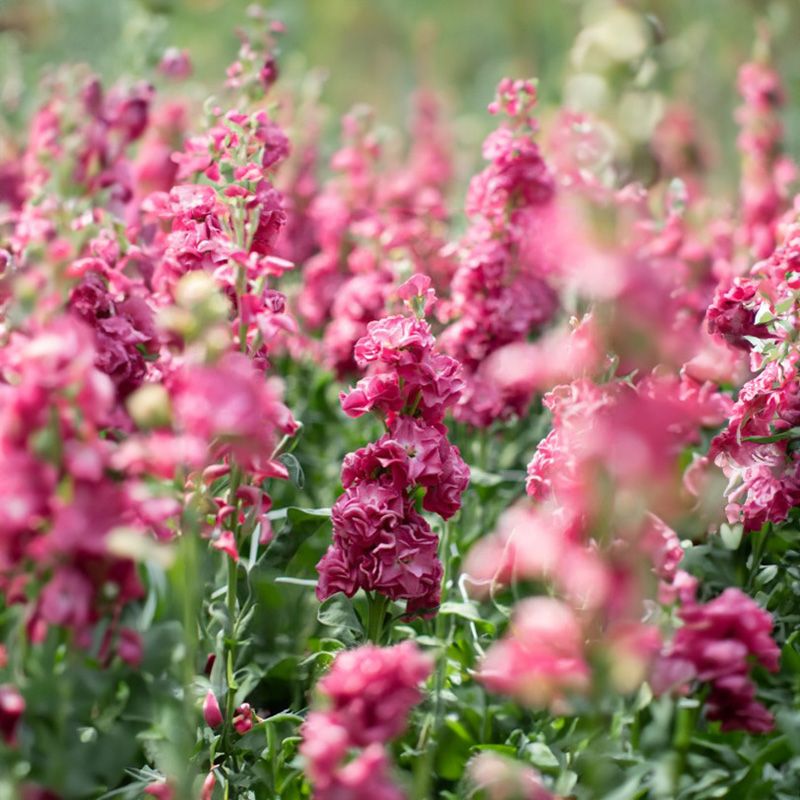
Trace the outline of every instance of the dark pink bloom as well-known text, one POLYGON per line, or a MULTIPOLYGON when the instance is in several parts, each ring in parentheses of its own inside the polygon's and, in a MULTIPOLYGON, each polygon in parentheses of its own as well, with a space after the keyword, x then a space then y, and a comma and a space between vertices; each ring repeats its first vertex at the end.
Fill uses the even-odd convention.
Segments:
POLYGON ((319 577, 316 589, 316 596, 321 602, 339 591, 349 597, 353 596, 359 587, 358 577, 351 565, 345 551, 337 545, 331 545, 316 566, 319 577))
POLYGON ((732 346, 744 350, 749 350, 753 347, 744 337, 748 336, 758 338, 769 336, 769 330, 765 324, 756 324, 755 318, 762 299, 758 295, 758 286, 754 280, 747 278, 736 278, 727 289, 719 288, 706 312, 707 325, 710 332, 719 336, 732 346))
POLYGON ((156 800, 174 800, 175 796, 175 791, 171 783, 165 780, 160 780, 150 783, 144 790, 144 794, 149 795, 156 798, 156 800))
POLYGON ((392 531, 404 520, 407 512, 407 502, 400 490, 385 484, 373 481, 363 481, 349 488, 341 495, 332 508, 332 518, 334 530, 334 540, 350 552, 356 552, 368 549, 375 545, 383 533, 392 531))
POLYGON ((10 684, 0 685, 0 734, 7 745, 15 745, 16 733, 20 721, 25 710, 25 701, 17 689, 10 684))
POLYGON ((207 693, 203 703, 203 714, 204 720, 209 727, 216 728, 223 724, 224 720, 218 701, 213 691, 209 690, 207 693))
POLYGON ((243 735, 247 733, 252 729, 254 722, 254 713, 248 703, 243 703, 235 709, 233 720, 233 726, 237 733, 243 735))
POLYGON ((373 362, 389 365, 405 365, 417 361, 434 346, 434 339, 427 323, 414 317, 391 316, 368 323, 367 332, 355 345, 354 355, 357 365, 363 369, 373 362))
POLYGON ((771 635, 772 617, 739 589, 729 588, 716 598, 702 605, 691 596, 686 596, 679 614, 683 624, 655 667, 652 679, 654 689, 659 692, 677 688, 692 680, 709 683, 711 688, 706 707, 707 718, 721 722, 723 730, 743 729, 757 734, 773 729, 772 715, 755 699, 755 688, 749 676, 751 665, 754 661, 773 672, 778 671, 780 652, 771 635))
POLYGON ((118 635, 117 652, 120 658, 127 664, 134 669, 139 667, 141 663, 143 655, 143 645, 141 637, 137 631, 129 628, 122 628, 118 635))

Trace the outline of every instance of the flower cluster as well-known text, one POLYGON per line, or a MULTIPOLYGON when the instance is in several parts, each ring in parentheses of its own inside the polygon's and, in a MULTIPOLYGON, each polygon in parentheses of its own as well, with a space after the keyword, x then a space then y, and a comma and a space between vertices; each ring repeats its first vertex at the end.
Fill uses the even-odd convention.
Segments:
POLYGON ((562 705, 566 694, 585 691, 593 679, 603 676, 620 692, 632 691, 646 678, 649 666, 661 646, 658 627, 640 622, 642 604, 658 581, 665 598, 673 592, 683 551, 675 533, 659 515, 679 518, 683 491, 676 466, 683 448, 698 440, 701 427, 720 424, 729 405, 717 392, 688 378, 648 375, 634 383, 616 380, 602 385, 584 378, 556 388, 544 398, 553 416, 553 428, 538 447, 528 469, 528 492, 533 501, 521 501, 501 516, 495 531, 475 544, 462 567, 476 596, 484 596, 517 580, 549 582, 566 602, 538 597, 518 603, 506 638, 489 649, 480 677, 488 687, 536 707, 562 705), (601 662, 607 666, 601 674, 592 668, 601 662))
POLYGON ((267 283, 291 265, 274 255, 275 239, 285 219, 280 196, 269 177, 288 150, 287 138, 265 112, 212 111, 210 129, 175 152, 186 124, 180 105, 157 106, 153 86, 105 91, 96 77, 83 80, 75 102, 68 87, 56 81, 49 102, 35 114, 12 203, 2 217, 0 367, 0 460, 4 468, 0 491, 8 512, 0 526, 0 588, 8 605, 24 608, 24 627, 30 640, 40 644, 53 626, 68 630, 71 640, 107 666, 115 656, 136 667, 142 660, 142 645, 128 607, 145 594, 137 562, 148 553, 163 553, 151 539, 173 540, 186 524, 235 557, 241 520, 260 527, 262 544, 270 540, 265 478, 288 476, 275 454, 281 437, 298 427, 281 399, 281 387, 264 376, 277 334, 291 327, 283 296, 267 283))
POLYGON ((773 625, 771 616, 740 590, 731 587, 716 598, 706 603, 698 603, 691 592, 686 592, 679 616, 683 623, 655 666, 652 681, 655 691, 662 692, 682 686, 691 681, 709 684, 710 690, 705 702, 706 715, 711 720, 719 721, 723 730, 744 730, 755 733, 767 732, 773 728, 773 716, 755 698, 755 687, 749 677, 752 664, 757 663, 774 672, 778 670, 780 652, 771 635, 773 625))
POLYGON ((506 638, 494 644, 481 664, 479 678, 490 690, 508 694, 524 705, 541 708, 549 706, 556 714, 567 709, 566 701, 568 694, 583 692, 589 684, 590 672, 584 653, 584 635, 580 623, 569 606, 553 598, 537 597, 520 602, 517 606, 506 638))
MULTIPOLYGON (((333 544, 317 566, 320 576, 316 594, 321 601, 339 591, 351 597, 358 589, 381 594, 393 600, 406 600, 407 615, 430 613, 439 603, 442 568, 437 555, 438 538, 414 505, 422 493, 421 508, 449 519, 459 510, 462 494, 469 481, 469 471, 457 448, 447 440, 447 429, 442 423, 445 411, 457 401, 462 386, 458 362, 436 350, 430 327, 422 318, 397 315, 368 323, 368 333, 355 344, 355 360, 369 374, 340 399, 345 413, 354 417, 373 411, 385 420, 387 431, 379 440, 345 457, 342 469, 342 483, 345 490, 333 506, 333 544)), ((411 279, 424 292, 429 289, 430 280, 411 279)))
MULTIPOLYGON (((135 490, 135 482, 121 483, 111 475, 115 445, 100 435, 113 420, 116 394, 110 378, 96 368, 92 332, 81 321, 65 315, 48 324, 36 324, 13 333, 0 355, 2 411, 0 415, 0 460, 4 465, 0 494, 8 511, 0 525, 0 585, 9 603, 26 603, 36 597, 27 622, 28 634, 35 641, 42 641, 50 625, 69 627, 83 646, 89 646, 94 625, 102 616, 118 621, 123 607, 143 594, 134 561, 114 555, 111 541, 115 529, 140 530, 149 516, 155 524, 175 513, 177 505, 169 501, 157 507, 135 490)), ((114 624, 108 630, 105 651, 117 639, 120 653, 138 660, 137 648, 126 649, 117 634, 138 638, 134 632, 125 633, 114 624)))
POLYGON ((389 648, 367 645, 338 655, 331 669, 318 683, 318 690, 326 702, 327 708, 310 712, 302 728, 303 741, 300 750, 307 762, 307 773, 314 787, 316 800, 333 800, 342 797, 364 800, 402 800, 406 795, 391 779, 386 744, 404 732, 410 710, 423 699, 418 685, 427 678, 432 668, 432 660, 420 652, 412 642, 407 641, 389 648), (347 757, 354 749, 360 751, 347 762, 347 757))
POLYGON ((498 87, 497 99, 490 107, 492 113, 504 113, 510 119, 485 140, 483 154, 490 164, 471 181, 465 207, 471 225, 462 244, 461 262, 452 278, 447 314, 453 320, 441 340, 446 351, 464 363, 466 386, 456 410, 456 418, 483 428, 495 420, 526 411, 530 394, 506 395, 480 371, 486 358, 501 346, 524 340, 550 320, 557 308, 557 297, 547 278, 552 269, 551 254, 532 240, 542 237, 552 214, 555 181, 534 139, 537 124, 531 115, 537 99, 534 82, 503 80, 498 87))
POLYGON ((765 522, 779 523, 785 520, 791 508, 800 502, 800 474, 796 451, 792 444, 793 429, 800 421, 800 385, 797 378, 798 353, 792 341, 798 284, 795 270, 800 248, 800 227, 792 223, 783 232, 782 240, 771 254, 752 268, 750 275, 737 279, 729 289, 718 293, 707 314, 708 329, 732 346, 747 352, 756 375, 742 386, 724 429, 712 442, 708 456, 721 468, 728 479, 726 511, 730 522, 741 522, 747 531, 759 529, 765 522))
POLYGON ((304 266, 304 283, 298 299, 298 311, 311 329, 324 329, 321 345, 323 361, 342 377, 357 370, 352 347, 365 334, 368 323, 381 317, 392 294, 395 276, 403 261, 408 261, 416 272, 424 271, 446 283, 450 272, 450 259, 441 253, 445 242, 439 229, 445 216, 442 194, 451 173, 439 127, 436 102, 431 94, 422 92, 418 98, 412 149, 404 164, 380 171, 384 156, 369 113, 362 106, 345 116, 342 123, 343 146, 330 161, 334 176, 307 205, 308 228, 316 233, 317 249, 304 266))
POLYGON ((738 86, 743 102, 737 113, 740 130, 738 145, 743 157, 743 165, 741 182, 742 224, 741 232, 744 243, 757 259, 767 257, 776 244, 776 226, 782 214, 787 208, 788 186, 795 177, 796 168, 792 161, 780 153, 784 130, 778 113, 785 100, 780 76, 763 60, 744 64, 739 71, 738 86))

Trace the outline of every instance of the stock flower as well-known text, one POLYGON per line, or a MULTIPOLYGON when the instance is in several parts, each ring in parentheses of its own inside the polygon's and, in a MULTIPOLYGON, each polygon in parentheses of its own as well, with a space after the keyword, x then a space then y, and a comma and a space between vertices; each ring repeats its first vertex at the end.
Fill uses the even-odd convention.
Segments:
POLYGON ((125 397, 142 384, 147 374, 147 365, 143 353, 152 352, 156 345, 156 331, 152 311, 144 300, 133 295, 120 301, 114 300, 101 277, 96 272, 88 272, 70 294, 70 309, 95 330, 96 366, 112 378, 120 395, 125 397))
POLYGON ((331 780, 337 768, 344 758, 350 747, 350 737, 347 728, 339 722, 337 717, 325 711, 310 711, 302 727, 303 742, 299 750, 306 761, 306 772, 313 783, 319 788, 324 788, 331 780))
POLYGON ((535 597, 518 602, 508 631, 504 638, 493 644, 480 666, 477 678, 491 691, 512 696, 522 704, 535 708, 549 707, 555 711, 566 708, 569 694, 583 692, 588 686, 590 673, 584 654, 584 637, 579 621, 569 606, 553 598, 535 597))
POLYGON ((405 800, 406 794, 394 783, 389 774, 389 758, 384 748, 376 744, 369 746, 337 771, 329 787, 317 791, 315 797, 319 800, 336 800, 347 797, 356 800, 405 800))
POLYGON ((699 603, 691 596, 685 596, 679 615, 683 623, 655 666, 652 681, 655 691, 663 692, 694 680, 710 684, 710 691, 706 704, 707 718, 720 722, 723 730, 741 729, 754 733, 768 732, 773 726, 773 717, 755 698, 755 688, 749 676, 751 663, 756 662, 772 672, 778 671, 780 651, 772 637, 772 617, 739 589, 729 587, 719 596, 705 604, 699 603))
POLYGON ((183 430, 208 442, 218 441, 222 448, 231 452, 246 465, 256 471, 280 471, 280 467, 272 462, 272 452, 276 446, 278 433, 293 433, 297 426, 289 411, 281 401, 279 385, 265 380, 244 355, 230 353, 215 365, 189 367, 174 376, 170 389, 175 420, 183 430))
POLYGON ((551 319, 557 310, 558 298, 546 278, 543 255, 547 249, 546 231, 538 247, 525 243, 530 231, 537 231, 535 220, 539 214, 547 214, 555 193, 554 177, 534 140, 536 124, 532 116, 536 95, 533 82, 504 80, 498 85, 497 98, 490 108, 493 113, 503 112, 509 118, 484 141, 483 154, 489 165, 470 181, 465 208, 471 224, 462 244, 461 262, 452 279, 449 312, 452 322, 442 338, 445 350, 464 364, 466 385, 455 412, 457 417, 472 425, 485 427, 495 420, 523 413, 530 400, 530 391, 507 394, 489 385, 480 373, 483 362, 496 350, 510 343, 524 341, 551 319), (486 389, 495 390, 491 402, 486 401, 486 389))
POLYGON ((373 410, 385 415, 388 431, 378 441, 344 457, 341 480, 345 490, 332 509, 333 543, 318 564, 317 597, 322 601, 339 590, 350 597, 360 588, 377 592, 393 600, 406 600, 406 616, 430 615, 439 604, 442 567, 437 555, 438 540, 426 521, 414 510, 413 497, 418 488, 425 489, 421 507, 448 519, 460 509, 461 496, 469 481, 469 470, 456 448, 447 441, 447 428, 441 423, 446 409, 457 401, 461 386, 458 362, 437 352, 429 324, 419 317, 393 316, 368 323, 367 332, 355 345, 356 364, 371 371, 354 388, 340 396, 343 411, 353 417, 373 410))
POLYGON ((736 278, 728 288, 719 287, 711 304, 706 311, 706 318, 709 331, 719 336, 730 345, 740 349, 749 350, 751 346, 745 339, 746 336, 760 338, 769 332, 766 325, 756 323, 756 315, 760 301, 757 292, 757 283, 750 278, 736 278))
POLYGON ((335 503, 332 509, 332 517, 335 539, 351 551, 363 552, 371 548, 378 540, 384 531, 390 531, 398 526, 405 517, 407 502, 402 492, 402 488, 398 489, 375 481, 362 481, 346 490, 335 503))
POLYGON ((330 702, 330 708, 346 727, 351 741, 362 747, 372 743, 388 741, 400 735, 405 728, 408 711, 423 698, 418 685, 430 674, 432 667, 431 659, 421 653, 412 642, 406 641, 392 647, 384 648, 368 645, 338 655, 331 669, 318 683, 318 689, 330 702))
POLYGON ((389 761, 383 745, 404 732, 410 710, 423 699, 418 685, 428 677, 432 669, 432 659, 421 653, 413 642, 405 641, 388 649, 367 645, 338 654, 330 670, 319 682, 317 688, 327 705, 326 709, 311 711, 301 729, 303 740, 300 751, 306 762, 306 771, 314 785, 315 797, 334 799, 344 797, 401 800, 406 796, 391 780, 388 773, 389 761), (346 761, 347 753, 357 750, 352 760, 346 761))
POLYGON ((252 729, 254 722, 254 713, 248 703, 243 703, 235 709, 232 723, 234 728, 239 735, 244 735, 252 729))
POLYGON ((7 745, 14 745, 16 740, 16 732, 20 721, 25 711, 25 702, 18 690, 12 685, 6 684, 0 686, 0 734, 7 745))

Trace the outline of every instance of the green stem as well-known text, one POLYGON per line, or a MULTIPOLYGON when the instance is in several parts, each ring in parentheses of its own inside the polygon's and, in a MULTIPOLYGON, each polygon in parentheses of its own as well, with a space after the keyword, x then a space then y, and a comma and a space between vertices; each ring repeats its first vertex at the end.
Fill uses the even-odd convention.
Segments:
POLYGON ((676 755, 673 777, 673 789, 677 792, 681 777, 685 770, 688 752, 696 723, 697 711, 699 706, 688 706, 679 704, 677 710, 673 738, 673 745, 676 755))
MULTIPOLYGON (((435 754, 442 722, 444 717, 444 704, 442 696, 447 680, 448 656, 454 635, 453 618, 438 615, 435 624, 436 636, 442 644, 442 649, 438 657, 434 682, 434 706, 433 713, 428 715, 420 741, 419 749, 425 748, 425 752, 416 766, 414 779, 415 787, 414 797, 418 800, 426 800, 432 797, 435 754)), ((443 568, 443 593, 448 591, 448 577, 452 572, 452 568, 449 541, 451 529, 449 523, 445 522, 440 542, 440 551, 443 568)))
POLYGON ((268 748, 269 752, 273 784, 273 789, 277 794, 278 790, 278 744, 278 738, 273 724, 268 721, 266 723, 266 729, 268 748))
MULTIPOLYGON (((224 721, 223 742, 224 750, 235 771, 238 760, 233 752, 233 721, 236 705, 236 693, 238 686, 235 676, 235 668, 237 644, 238 580, 238 565, 231 557, 223 553, 227 568, 226 597, 226 623, 223 635, 223 650, 226 678, 225 717, 224 721)), ((242 480, 241 470, 235 465, 231 471, 229 490, 229 503, 235 507, 235 511, 230 515, 231 527, 238 544, 239 538, 239 502, 236 496, 242 480)), ((235 798, 237 793, 235 788, 231 788, 230 795, 235 798)))
POLYGON ((382 640, 384 623, 388 601, 388 597, 378 593, 374 595, 368 595, 368 608, 367 639, 375 644, 380 645, 382 640))

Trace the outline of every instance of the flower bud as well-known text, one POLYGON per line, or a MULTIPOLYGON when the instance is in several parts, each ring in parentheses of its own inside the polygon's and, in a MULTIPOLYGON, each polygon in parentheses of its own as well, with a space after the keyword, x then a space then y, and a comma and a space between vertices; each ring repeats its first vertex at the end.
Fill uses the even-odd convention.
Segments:
POLYGON ((15 686, 7 684, 0 686, 0 734, 7 745, 15 744, 16 729, 25 709, 25 701, 15 686))
POLYGON ((217 700, 213 691, 209 690, 205 698, 203 705, 203 713, 204 719, 207 725, 212 728, 217 728, 224 722, 223 717, 217 700))
POLYGON ((128 411, 138 427, 146 429, 169 426, 171 419, 171 409, 169 396, 165 386, 158 384, 145 384, 138 389, 129 396, 126 403, 128 411))
POLYGON ((216 783, 216 777, 213 768, 207 775, 203 783, 201 791, 200 800, 212 800, 214 790, 216 783))
POLYGON ((241 735, 244 735, 252 729, 253 725, 253 713, 251 707, 247 702, 237 707, 233 722, 234 729, 241 735))
POLYGON ((190 309, 196 308, 208 302, 217 292, 217 287, 213 278, 201 270, 195 270, 184 275, 179 281, 175 289, 175 299, 179 306, 190 309))

